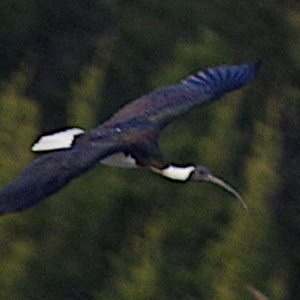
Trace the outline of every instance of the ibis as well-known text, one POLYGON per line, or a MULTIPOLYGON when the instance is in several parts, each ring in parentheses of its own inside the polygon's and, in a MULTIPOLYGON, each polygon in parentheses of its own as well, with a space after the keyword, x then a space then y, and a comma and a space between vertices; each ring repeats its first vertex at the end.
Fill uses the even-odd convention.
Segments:
POLYGON ((41 136, 32 147, 32 152, 39 152, 43 154, 31 163, 12 181, 3 187, 0 193, 0 214, 13 213, 25 210, 57 192, 75 178, 101 163, 122 167, 132 167, 147 168, 174 181, 193 182, 209 181, 222 187, 237 197, 246 209, 248 208, 239 193, 205 167, 200 165, 180 165, 171 163, 162 153, 159 148, 158 139, 161 132, 170 122, 194 108, 214 101, 222 97, 226 93, 241 88, 254 78, 259 68, 259 62, 256 61, 248 64, 214 67, 199 72, 184 79, 180 83, 157 89, 133 101, 126 105, 103 124, 93 129, 85 131, 79 128, 71 128, 54 133, 41 136))

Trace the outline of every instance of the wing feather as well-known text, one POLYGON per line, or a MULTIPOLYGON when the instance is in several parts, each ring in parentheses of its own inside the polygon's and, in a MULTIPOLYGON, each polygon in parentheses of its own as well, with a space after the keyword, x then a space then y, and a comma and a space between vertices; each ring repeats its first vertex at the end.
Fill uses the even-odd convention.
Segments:
POLYGON ((20 211, 32 206, 55 193, 65 186, 72 180, 96 165, 101 160, 107 156, 112 154, 119 150, 113 145, 103 143, 101 146, 87 146, 81 145, 70 149, 54 152, 41 156, 35 160, 27 167, 10 183, 3 187, 0 193, 0 214, 16 212, 20 211))
POLYGON ((180 83, 155 90, 128 104, 111 118, 106 124, 117 124, 128 120, 137 118, 141 119, 144 118, 156 124, 161 129, 169 123, 175 118, 187 112, 193 108, 218 99, 226 93, 240 88, 247 84, 257 73, 260 62, 255 62, 249 64, 229 66, 223 66, 211 68, 188 77, 180 83))

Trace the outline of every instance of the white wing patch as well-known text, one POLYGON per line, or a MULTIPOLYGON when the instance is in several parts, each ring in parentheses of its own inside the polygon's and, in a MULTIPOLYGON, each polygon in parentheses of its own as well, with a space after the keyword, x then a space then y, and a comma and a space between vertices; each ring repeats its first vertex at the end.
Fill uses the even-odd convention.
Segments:
POLYGON ((150 168, 155 172, 158 173, 164 176, 174 180, 185 181, 189 178, 190 174, 195 170, 195 167, 194 166, 182 167, 178 167, 171 165, 170 166, 166 168, 161 170, 153 167, 150 168))
POLYGON ((59 132, 49 135, 42 136, 32 147, 31 150, 34 152, 44 151, 48 151, 62 149, 66 149, 71 147, 75 136, 85 133, 82 129, 78 128, 72 128, 61 132, 59 132))

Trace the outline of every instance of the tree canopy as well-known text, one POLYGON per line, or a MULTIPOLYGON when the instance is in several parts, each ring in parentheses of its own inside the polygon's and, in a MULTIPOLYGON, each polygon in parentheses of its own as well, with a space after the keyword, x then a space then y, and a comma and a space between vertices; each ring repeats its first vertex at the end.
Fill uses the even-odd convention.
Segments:
POLYGON ((1 164, 0 181, 2 185, 12 180, 24 166, 34 158, 29 148, 40 133, 67 126, 93 127, 102 122, 124 104, 155 88, 174 83, 191 73, 216 65, 244 63, 262 58, 262 68, 256 79, 248 86, 227 96, 221 101, 194 111, 167 127, 159 143, 170 160, 182 164, 193 162, 203 164, 238 189, 250 207, 247 213, 230 194, 211 184, 180 184, 165 180, 147 170, 121 169, 102 165, 73 182, 61 192, 26 212, 0 217, 0 298, 9 300, 48 299, 114 300, 167 299, 246 299, 298 300, 300 296, 300 223, 299 219, 300 169, 300 120, 300 8, 297 1, 243 1, 239 0, 207 1, 188 0, 116 1, 93 0, 83 1, 2 0, 0 6, 0 142, 1 164))

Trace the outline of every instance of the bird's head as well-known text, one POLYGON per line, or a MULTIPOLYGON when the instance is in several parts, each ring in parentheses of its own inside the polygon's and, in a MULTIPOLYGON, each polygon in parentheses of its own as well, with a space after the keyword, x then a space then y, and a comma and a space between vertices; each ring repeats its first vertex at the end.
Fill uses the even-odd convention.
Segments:
POLYGON ((197 181, 195 182, 204 181, 208 181, 218 185, 222 187, 232 194, 238 198, 238 199, 242 204, 247 211, 249 209, 243 199, 236 190, 235 190, 229 185, 219 178, 212 174, 212 172, 207 168, 203 166, 199 165, 197 165, 191 173, 189 179, 191 181, 197 181))

